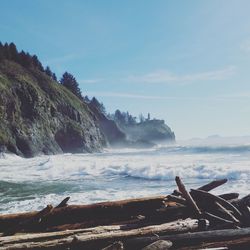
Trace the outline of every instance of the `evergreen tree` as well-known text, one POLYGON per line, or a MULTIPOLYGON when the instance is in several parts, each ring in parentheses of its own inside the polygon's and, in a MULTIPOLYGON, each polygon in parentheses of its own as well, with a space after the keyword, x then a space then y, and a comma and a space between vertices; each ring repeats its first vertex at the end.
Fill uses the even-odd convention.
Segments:
POLYGON ((114 117, 116 122, 120 124, 125 125, 126 123, 126 114, 125 112, 121 112, 118 108, 115 112, 115 113, 114 117))
POLYGON ((86 95, 84 98, 85 102, 90 103, 90 100, 88 96, 86 95))
POLYGON ((4 53, 3 49, 4 49, 2 44, 0 41, 0 61, 4 59, 4 53))
POLYGON ((128 125, 135 125, 136 123, 136 117, 133 117, 133 116, 129 114, 128 119, 128 125))
POLYGON ((31 66, 32 62, 32 59, 30 55, 26 53, 22 50, 19 54, 18 56, 18 60, 17 60, 22 66, 27 68, 31 66))
POLYGON ((141 123, 145 122, 145 118, 142 113, 141 115, 140 113, 139 118, 140 123, 141 123))
POLYGON ((13 60, 17 62, 18 60, 18 52, 15 44, 14 43, 10 43, 8 47, 9 52, 9 56, 11 60, 13 60))
POLYGON ((57 78, 55 73, 52 74, 52 79, 55 81, 57 81, 57 78))
POLYGON ((43 72, 44 70, 44 69, 41 63, 36 55, 33 55, 32 58, 31 57, 33 67, 38 69, 39 70, 43 72))
POLYGON ((93 97, 90 103, 92 105, 96 108, 101 112, 104 114, 106 114, 106 110, 102 102, 101 104, 95 97, 93 97))
POLYGON ((79 98, 82 100, 83 100, 83 98, 80 90, 79 85, 76 80, 74 76, 71 74, 67 72, 65 72, 62 77, 60 81, 61 84, 68 89, 79 98))
POLYGON ((45 70, 45 73, 50 77, 52 77, 52 73, 53 74, 48 65, 45 70))
POLYGON ((0 61, 5 59, 7 60, 11 60, 21 65, 26 68, 30 68, 32 67, 46 73, 49 76, 56 81, 57 81, 57 79, 55 73, 52 72, 49 67, 46 67, 46 72, 44 69, 42 63, 41 63, 36 55, 31 56, 30 54, 23 51, 19 52, 18 51, 15 44, 13 42, 9 44, 5 42, 4 46, 0 41, 0 61))
POLYGON ((4 58, 8 60, 10 59, 9 47, 8 43, 5 43, 3 47, 3 50, 4 58))

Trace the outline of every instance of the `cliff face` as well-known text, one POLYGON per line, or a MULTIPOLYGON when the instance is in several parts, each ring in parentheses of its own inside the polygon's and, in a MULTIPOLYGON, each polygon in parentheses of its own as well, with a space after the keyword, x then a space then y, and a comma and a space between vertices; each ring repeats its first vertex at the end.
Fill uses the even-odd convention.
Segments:
POLYGON ((164 120, 152 119, 154 120, 147 120, 143 122, 132 125, 124 126, 121 127, 123 131, 127 134, 128 139, 131 140, 136 141, 143 145, 143 143, 151 143, 166 142, 164 143, 170 142, 174 142, 175 140, 175 135, 173 131, 165 124, 164 120))
POLYGON ((106 117, 106 115, 101 112, 90 102, 89 107, 95 115, 97 119, 97 123, 99 126, 102 133, 105 137, 106 140, 110 146, 124 145, 126 142, 126 136, 124 132, 122 132, 115 122, 116 121, 111 120, 106 117))
POLYGON ((91 111, 86 104, 81 101, 64 87, 54 81, 44 73, 35 69, 31 69, 27 70, 20 65, 6 60, 0 63, 0 151, 9 151, 27 157, 31 157, 41 153, 48 154, 52 154, 66 152, 89 152, 100 151, 106 144, 105 138, 100 131, 95 115, 91 111))

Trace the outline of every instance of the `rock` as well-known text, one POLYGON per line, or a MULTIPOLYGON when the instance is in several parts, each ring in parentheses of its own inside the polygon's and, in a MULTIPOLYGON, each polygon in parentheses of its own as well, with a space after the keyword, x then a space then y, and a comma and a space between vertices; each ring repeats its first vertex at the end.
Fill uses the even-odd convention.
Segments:
POLYGON ((147 120, 143 122, 132 125, 125 126, 121 126, 122 131, 126 133, 129 140, 131 140, 135 142, 147 142, 156 143, 161 142, 165 143, 174 142, 175 140, 175 135, 167 125, 165 124, 164 120, 160 120, 155 119, 151 120, 147 120))
POLYGON ((0 145, 1 151, 8 151, 26 157, 31 157, 41 154, 71 153, 92 152, 101 151, 106 144, 106 140, 97 123, 95 115, 91 111, 88 106, 65 88, 53 80, 44 73, 35 69, 26 69, 20 65, 11 61, 3 61, 0 65, 0 115, 1 119, 0 128, 0 145))
POLYGON ((125 133, 121 131, 121 130, 114 121, 107 118, 106 115, 99 110, 90 102, 89 105, 89 107, 92 111, 96 117, 96 121, 98 124, 102 133, 106 139, 110 146, 123 145, 126 143, 126 137, 125 133))

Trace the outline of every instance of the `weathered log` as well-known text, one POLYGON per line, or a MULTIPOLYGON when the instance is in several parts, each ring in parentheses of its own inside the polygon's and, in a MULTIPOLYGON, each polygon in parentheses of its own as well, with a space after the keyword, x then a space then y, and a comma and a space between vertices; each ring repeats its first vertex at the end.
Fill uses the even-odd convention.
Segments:
POLYGON ((250 226, 250 209, 248 204, 250 203, 250 195, 246 196, 240 199, 234 200, 231 202, 235 207, 237 207, 242 214, 243 216, 242 222, 243 226, 250 226))
POLYGON ((191 210, 187 207, 185 206, 174 206, 170 207, 166 206, 168 207, 163 207, 157 210, 157 212, 147 217, 147 219, 149 222, 158 223, 168 222, 180 219, 184 219, 189 218, 193 215, 193 211, 189 211, 191 210))
POLYGON ((172 201, 183 205, 187 205, 187 203, 185 199, 181 197, 173 195, 168 195, 167 198, 168 201, 172 201))
POLYGON ((30 218, 27 219, 19 222, 19 223, 11 228, 8 228, 4 233, 4 235, 10 235, 23 230, 34 230, 39 227, 38 224, 41 223, 44 218, 53 210, 53 206, 52 205, 48 205, 48 206, 40 211, 30 218))
POLYGON ((68 205, 67 202, 69 201, 70 197, 67 197, 61 201, 55 208, 59 208, 64 207, 68 205))
POLYGON ((223 224, 228 225, 226 224, 233 226, 234 224, 234 222, 229 220, 227 220, 218 216, 212 214, 207 212, 204 212, 202 215, 202 217, 208 220, 211 226, 213 226, 219 224, 223 224))
POLYGON ((236 202, 235 203, 240 206, 241 205, 250 206, 250 194, 240 199, 236 202))
POLYGON ((245 236, 247 237, 242 237, 234 239, 228 239, 223 241, 219 240, 219 239, 213 242, 205 243, 207 242, 202 243, 194 244, 187 246, 178 248, 178 250, 199 250, 203 249, 210 250, 228 250, 226 249, 235 250, 245 250, 249 249, 250 243, 250 236, 245 236))
POLYGON ((19 234, 10 236, 0 237, 0 246, 11 244, 26 242, 35 241, 45 241, 62 238, 65 238, 69 236, 73 236, 79 234, 92 234, 108 232, 113 232, 119 230, 123 230, 124 225, 114 225, 110 226, 102 226, 90 228, 81 229, 73 230, 68 230, 57 232, 49 232, 37 233, 19 234))
POLYGON ((232 221, 237 225, 239 225, 240 221, 233 216, 230 212, 230 211, 225 208, 224 206, 217 202, 215 202, 215 203, 220 210, 222 211, 226 218, 232 221))
POLYGON ((194 198, 195 199, 201 200, 202 199, 207 201, 208 202, 217 202, 224 206, 226 208, 232 211, 236 218, 240 220, 241 222, 242 218, 242 214, 237 208, 227 201, 222 198, 212 194, 205 191, 199 190, 191 189, 191 194, 194 198))
POLYGON ((139 248, 149 244, 157 240, 169 240, 174 243, 173 244, 174 247, 187 246, 197 244, 202 242, 221 241, 226 240, 237 239, 245 237, 249 237, 250 239, 250 228, 243 228, 241 229, 228 229, 209 231, 200 232, 184 233, 172 235, 153 236, 149 237, 149 236, 133 238, 131 239, 127 239, 123 241, 125 248, 125 250, 127 246, 129 250, 130 248, 128 247, 135 247, 132 249, 139 249, 139 248))
POLYGON ((71 230, 82 229, 86 228, 90 228, 97 225, 95 224, 102 225, 118 225, 123 224, 124 229, 138 228, 139 227, 147 224, 154 224, 154 220, 150 220, 152 221, 149 223, 148 222, 146 219, 131 218, 130 220, 120 221, 120 220, 115 222, 110 220, 109 218, 105 218, 107 219, 102 219, 98 220, 98 223, 96 220, 88 221, 77 223, 66 224, 49 227, 45 230, 48 232, 58 231, 71 230))
MULTIPOLYGON (((155 211, 160 208, 164 205, 164 200, 165 196, 158 196, 152 197, 135 199, 121 200, 122 201, 105 202, 87 205, 69 205, 65 207, 57 208, 53 209, 40 224, 43 228, 66 224, 86 222, 87 221, 95 221, 91 226, 98 226, 99 221, 103 219, 109 219, 108 223, 117 222, 131 219, 131 216, 142 215, 151 215, 155 211)), ((6 229, 11 228, 20 223, 29 219, 33 218, 38 212, 30 212, 28 213, 24 213, 5 215, 0 215, 0 231, 6 231, 6 229)))
POLYGON ((7 241, 3 242, 5 237, 3 237, 2 242, 0 240, 0 249, 60 249, 64 249, 68 248, 73 249, 78 249, 81 247, 86 250, 89 249, 93 250, 102 248, 113 242, 127 239, 135 237, 158 234, 159 235, 167 234, 171 234, 194 231, 198 228, 198 220, 187 219, 187 220, 168 223, 163 224, 159 225, 149 226, 137 229, 129 230, 118 230, 101 232, 96 228, 92 228, 92 232, 85 232, 74 234, 75 235, 70 234, 67 236, 62 237, 62 232, 57 232, 61 238, 56 238, 56 233, 50 233, 53 235, 53 239, 47 232, 47 241, 41 232, 40 236, 42 240, 39 240, 39 236, 36 235, 35 239, 29 237, 26 241, 23 235, 22 240, 18 242, 15 237, 17 236, 12 236, 13 244, 11 242, 11 236, 9 236, 7 241))
POLYGON ((179 196, 180 196, 181 198, 182 194, 180 191, 176 190, 175 189, 172 193, 172 195, 179 196))
POLYGON ((172 243, 171 241, 170 241, 159 240, 143 248, 142 250, 166 250, 171 248, 173 244, 172 243))
POLYGON ((195 216, 199 216, 201 215, 201 211, 200 210, 193 199, 189 192, 186 190, 185 186, 181 180, 180 177, 176 176, 175 180, 180 192, 182 193, 184 198, 186 199, 187 203, 193 211, 195 216))
POLYGON ((218 196, 226 200, 233 200, 238 198, 239 197, 239 193, 224 193, 226 194, 222 194, 218 196))
POLYGON ((221 180, 216 180, 211 182, 207 184, 202 186, 203 187, 198 188, 198 190, 206 191, 207 192, 213 190, 211 189, 215 189, 215 188, 224 184, 227 182, 227 179, 219 179, 221 180))

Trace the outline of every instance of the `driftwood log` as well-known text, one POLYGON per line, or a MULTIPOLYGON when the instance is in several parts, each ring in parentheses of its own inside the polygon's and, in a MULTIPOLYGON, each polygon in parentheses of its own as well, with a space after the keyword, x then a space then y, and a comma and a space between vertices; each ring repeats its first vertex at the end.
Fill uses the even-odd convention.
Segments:
POLYGON ((202 242, 208 242, 225 241, 229 239, 234 239, 249 238, 250 240, 250 228, 244 228, 242 229, 229 229, 209 231, 200 232, 184 233, 173 235, 166 235, 149 237, 149 236, 135 238, 126 240, 124 245, 129 249, 129 247, 136 247, 136 249, 141 249, 139 248, 143 246, 149 244, 158 240, 167 240, 172 241, 175 247, 187 246, 191 246, 195 244, 199 244, 202 242))
POLYGON ((128 230, 122 230, 123 226, 112 226, 100 227, 89 229, 73 231, 58 232, 48 233, 43 233, 31 235, 21 235, 4 237, 0 238, 0 249, 58 249, 59 246, 61 250, 62 249, 66 249, 70 247, 70 249, 79 249, 80 246, 84 249, 91 249, 91 250, 104 248, 110 244, 115 241, 120 241, 124 242, 128 239, 130 239, 138 237, 159 235, 172 234, 194 231, 198 229, 199 225, 197 220, 191 219, 180 221, 144 227, 136 229, 128 230))
POLYGON ((99 203, 88 205, 68 205, 69 196, 65 198, 60 204, 54 207, 49 205, 41 211, 8 215, 0 215, 0 249, 55 249, 116 250, 169 249, 200 249, 204 248, 211 249, 250 249, 250 195, 239 199, 239 193, 228 193, 217 195, 209 193, 209 191, 225 183, 226 179, 213 181, 197 189, 188 190, 180 178, 176 176, 176 181, 179 191, 175 190, 171 195, 99 203))
POLYGON ((224 184, 227 182, 227 179, 219 179, 221 180, 216 180, 209 183, 197 189, 200 190, 205 191, 207 192, 213 190, 211 189, 215 189, 215 188, 224 184))
POLYGON ((176 176, 175 180, 180 192, 181 192, 183 196, 186 200, 188 205, 189 205, 195 216, 199 217, 201 215, 201 211, 200 210, 193 199, 189 192, 186 190, 185 186, 181 180, 180 177, 176 176))
MULTIPOLYGON (((155 197, 132 199, 110 202, 105 202, 88 205, 69 205, 64 207, 54 208, 39 224, 37 228, 38 231, 43 231, 50 227, 67 224, 72 224, 84 222, 82 225, 84 228, 84 223, 86 223, 85 227, 97 226, 104 224, 110 224, 114 222, 129 220, 133 217, 139 215, 152 215, 155 211, 163 206, 164 202, 165 196, 157 196, 155 197)), ((18 225, 23 223, 23 221, 28 221, 38 217, 39 212, 31 212, 27 213, 23 213, 2 215, 0 217, 0 231, 5 232, 9 228, 14 228, 18 225)))

